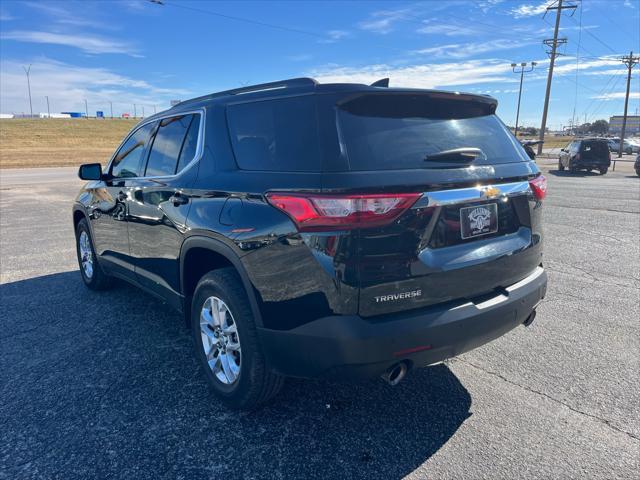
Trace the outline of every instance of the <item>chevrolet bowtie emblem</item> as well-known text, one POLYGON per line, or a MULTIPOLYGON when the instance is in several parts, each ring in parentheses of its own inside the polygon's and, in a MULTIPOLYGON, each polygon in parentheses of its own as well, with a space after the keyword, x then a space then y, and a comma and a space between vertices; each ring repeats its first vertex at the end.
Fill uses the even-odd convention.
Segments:
POLYGON ((497 196, 501 194, 501 190, 498 188, 491 186, 487 187, 485 187, 480 190, 480 197, 493 197, 497 196))

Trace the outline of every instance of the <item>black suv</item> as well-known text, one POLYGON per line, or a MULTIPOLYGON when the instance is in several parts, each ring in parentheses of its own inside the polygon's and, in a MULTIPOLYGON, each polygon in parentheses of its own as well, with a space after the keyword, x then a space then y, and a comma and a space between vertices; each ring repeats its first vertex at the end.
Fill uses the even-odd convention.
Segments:
POLYGON ((104 170, 97 164, 82 165, 78 175, 89 182, 80 192, 72 209, 82 281, 91 289, 105 289, 115 277, 134 283, 182 312, 194 335, 196 353, 215 394, 232 407, 249 409, 277 394, 285 376, 358 378, 382 375, 391 384, 398 383, 409 369, 431 365, 484 344, 522 324, 529 325, 546 290, 547 276, 542 267, 541 208, 547 181, 495 113, 497 100, 485 96, 426 90, 388 88, 383 81, 372 85, 320 83, 302 78, 227 91, 187 101, 140 122, 121 144, 104 170))
POLYGON ((598 170, 602 175, 606 174, 611 163, 611 157, 608 140, 600 138, 587 138, 575 140, 561 150, 558 162, 558 169, 563 172, 567 167, 573 174, 579 170, 598 170))

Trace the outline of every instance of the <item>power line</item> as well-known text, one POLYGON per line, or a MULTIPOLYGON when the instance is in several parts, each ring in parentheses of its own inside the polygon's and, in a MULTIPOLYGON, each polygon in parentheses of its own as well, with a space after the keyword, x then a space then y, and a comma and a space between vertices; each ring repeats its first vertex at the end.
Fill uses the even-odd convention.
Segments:
MULTIPOLYGON (((585 29, 584 31, 590 36, 602 45, 608 49, 615 54, 619 53, 617 51, 596 36, 592 33, 591 33, 589 29, 585 29)), ((574 18, 571 18, 574 23, 576 22, 574 18)))

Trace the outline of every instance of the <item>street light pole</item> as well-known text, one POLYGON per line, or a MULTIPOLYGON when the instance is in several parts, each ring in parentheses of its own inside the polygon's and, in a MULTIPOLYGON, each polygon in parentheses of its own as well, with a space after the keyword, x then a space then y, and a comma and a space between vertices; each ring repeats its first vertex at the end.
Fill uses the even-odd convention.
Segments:
POLYGON ((108 102, 110 103, 110 107, 111 119, 113 119, 113 106, 112 101, 108 102))
POLYGON ((47 112, 48 118, 52 118, 50 116, 50 112, 49 97, 47 96, 45 96, 47 104, 47 112))
POLYGON ((26 74, 28 86, 28 91, 30 110, 30 116, 33 117, 32 101, 31 97, 30 82, 30 70, 32 65, 30 63, 28 67, 23 67, 24 70, 26 74))
MULTIPOLYGON (((527 62, 521 62, 520 65, 520 79, 519 92, 517 106, 517 110, 514 134, 517 138, 518 131, 519 115, 521 99, 523 83, 523 77, 525 72, 531 72, 537 64, 536 62, 531 62, 529 70, 525 70, 526 65, 527 67, 527 62)), ((514 73, 518 73, 516 70, 517 64, 512 62, 511 66, 514 73)))

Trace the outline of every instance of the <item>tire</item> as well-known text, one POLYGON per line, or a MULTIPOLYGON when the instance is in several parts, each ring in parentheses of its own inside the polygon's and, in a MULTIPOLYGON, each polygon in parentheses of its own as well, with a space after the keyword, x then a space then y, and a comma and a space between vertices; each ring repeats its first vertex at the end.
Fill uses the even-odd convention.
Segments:
POLYGON ((564 165, 562 163, 560 159, 558 162, 558 170, 560 171, 564 171, 565 169, 564 165))
POLYGON ((606 167, 604 167, 599 169, 601 175, 605 175, 608 171, 608 168, 606 167))
POLYGON ((208 383, 214 394, 228 407, 240 410, 252 410, 274 397, 280 390, 284 383, 284 378, 270 370, 267 365, 259 343, 253 314, 243 285, 237 272, 232 268, 224 268, 209 272, 199 282, 194 293, 191 312, 191 324, 196 355, 205 372, 208 383), (211 311, 215 304, 225 313, 216 319, 211 315, 202 314, 204 309, 211 311))
POLYGON ((76 226, 76 248, 77 256, 81 277, 85 285, 89 288, 96 291, 109 289, 112 285, 113 279, 105 273, 98 262, 98 258, 95 252, 91 235, 86 219, 81 219, 76 226))

